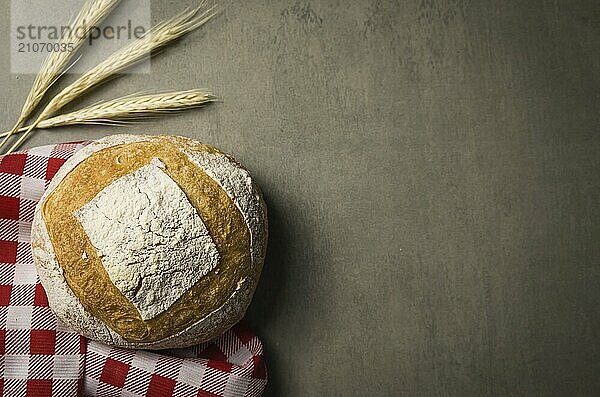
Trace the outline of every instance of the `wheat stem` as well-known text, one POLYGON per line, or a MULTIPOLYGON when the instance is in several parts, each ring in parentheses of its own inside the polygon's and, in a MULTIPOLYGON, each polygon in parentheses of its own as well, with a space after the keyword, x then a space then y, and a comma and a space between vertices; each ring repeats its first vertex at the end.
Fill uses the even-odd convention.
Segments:
POLYGON ((152 52, 166 45, 203 25, 216 15, 216 6, 211 7, 201 12, 204 7, 202 3, 199 7, 186 10, 172 18, 157 25, 141 38, 136 40, 115 52, 102 62, 90 70, 53 98, 40 114, 37 119, 8 152, 20 145, 40 122, 54 114, 64 106, 87 92, 92 88, 151 55, 152 52))
POLYGON ((48 90, 60 77, 77 51, 84 42, 92 28, 99 24, 118 4, 121 0, 88 0, 79 13, 70 25, 70 29, 65 30, 65 34, 62 38, 59 43, 72 47, 73 51, 55 52, 50 53, 42 65, 41 69, 36 78, 23 106, 19 117, 14 127, 4 138, 0 144, 0 150, 5 146, 11 135, 15 133, 31 114, 35 109, 48 90))
POLYGON ((28 134, 35 128, 50 128, 71 125, 93 124, 118 125, 119 121, 136 120, 157 115, 162 115, 199 107, 215 101, 216 97, 207 91, 196 89, 192 90, 171 92, 124 97, 100 103, 69 113, 53 117, 42 121, 35 127, 30 126, 24 127, 18 131, 26 131, 9 151, 13 151, 26 139, 28 134))

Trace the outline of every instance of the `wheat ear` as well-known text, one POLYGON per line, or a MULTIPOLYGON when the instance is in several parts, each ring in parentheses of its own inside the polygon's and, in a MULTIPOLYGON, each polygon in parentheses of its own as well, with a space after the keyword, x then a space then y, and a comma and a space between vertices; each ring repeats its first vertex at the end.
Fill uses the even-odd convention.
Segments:
POLYGON ((0 150, 5 145, 12 134, 16 132, 19 128, 32 113, 48 90, 60 77, 77 51, 83 43, 93 27, 99 24, 118 4, 121 0, 88 0, 70 25, 70 29, 67 30, 59 43, 69 45, 74 49, 72 51, 56 52, 50 53, 43 63, 23 106, 19 117, 14 127, 4 138, 0 144, 0 150))
POLYGON ((8 151, 9 153, 18 148, 31 132, 43 120, 54 114, 64 106, 87 92, 91 89, 136 63, 150 56, 152 52, 165 46, 175 40, 203 25, 215 16, 217 12, 215 6, 202 11, 204 2, 199 7, 186 10, 178 15, 157 25, 141 38, 136 40, 115 52, 102 62, 82 76, 68 87, 63 90, 49 102, 37 119, 30 127, 8 151))
POLYGON ((169 92, 136 96, 130 96, 104 102, 66 114, 57 116, 41 122, 38 128, 48 128, 76 124, 117 124, 121 120, 138 120, 145 117, 170 113, 199 107, 216 100, 215 96, 203 90, 186 90, 188 91, 169 92))
MULTIPOLYGON (((44 129, 69 125, 99 124, 106 125, 118 125, 120 121, 133 121, 148 117, 168 114, 200 107, 217 100, 214 95, 204 90, 195 89, 191 90, 123 97, 100 103, 69 113, 53 117, 42 121, 38 124, 37 128, 44 129)), ((28 130, 30 126, 20 128, 20 132, 28 130)), ((5 136, 8 132, 0 134, 0 136, 5 136)))

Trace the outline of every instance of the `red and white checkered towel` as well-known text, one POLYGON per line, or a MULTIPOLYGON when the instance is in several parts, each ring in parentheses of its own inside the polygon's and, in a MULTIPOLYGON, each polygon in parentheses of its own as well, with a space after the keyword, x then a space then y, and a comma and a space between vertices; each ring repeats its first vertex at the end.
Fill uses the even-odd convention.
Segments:
POLYGON ((87 143, 70 143, 36 148, 0 157, 0 396, 121 396, 125 397, 144 396, 261 396, 266 384, 266 374, 261 341, 241 323, 213 341, 190 348, 155 352, 114 348, 84 338, 60 325, 50 311, 45 293, 39 281, 32 260, 30 244, 30 230, 35 206, 54 174, 69 157, 87 143))

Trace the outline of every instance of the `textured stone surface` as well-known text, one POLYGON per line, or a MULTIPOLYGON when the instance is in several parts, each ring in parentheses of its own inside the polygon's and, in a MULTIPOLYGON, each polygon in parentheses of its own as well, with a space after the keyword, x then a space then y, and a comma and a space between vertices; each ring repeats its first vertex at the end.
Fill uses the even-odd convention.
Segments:
POLYGON ((156 158, 152 163, 113 182, 79 210, 75 214, 97 251, 112 282, 136 307, 144 320, 151 319, 165 310, 202 277, 218 264, 219 253, 200 216, 179 187, 162 169, 165 165, 156 158))
MULTIPOLYGON (((600 390, 600 320, 599 227, 600 156, 598 100, 600 89, 600 3, 596 1, 403 0, 343 1, 224 0, 225 12, 218 20, 161 53, 154 61, 152 76, 126 76, 110 82, 78 105, 135 92, 207 86, 224 100, 218 105, 172 118, 119 128, 118 132, 179 133, 210 143, 232 154, 251 170, 266 195, 270 218, 269 252, 261 281, 250 310, 249 322, 265 343, 270 382, 265 397, 366 396, 598 395, 600 390)), ((0 50, 0 120, 4 131, 11 126, 34 77, 10 75, 7 43, 0 50)), ((102 137, 116 132, 105 127, 69 128, 36 134, 28 145, 102 137)), ((191 3, 185 0, 153 1, 153 19, 160 20, 191 3)), ((9 36, 8 4, 0 15, 0 36, 9 36)))

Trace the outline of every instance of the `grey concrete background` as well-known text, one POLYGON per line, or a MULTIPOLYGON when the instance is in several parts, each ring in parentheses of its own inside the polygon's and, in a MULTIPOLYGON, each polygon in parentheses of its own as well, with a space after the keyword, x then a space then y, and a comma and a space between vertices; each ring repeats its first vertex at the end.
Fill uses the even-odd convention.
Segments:
MULTIPOLYGON (((218 20, 157 56, 151 76, 128 76, 112 81, 75 106, 138 91, 210 87, 225 101, 204 110, 124 128, 67 128, 36 133, 27 146, 99 137, 118 132, 175 133, 194 137, 233 154, 251 170, 266 194, 271 219, 268 261, 247 320, 264 341, 271 378, 266 396, 509 396, 590 396, 600 394, 600 231, 599 222, 600 148, 600 4, 596 1, 464 1, 460 0, 356 1, 223 1, 225 12, 218 20)), ((0 125, 4 129, 11 127, 34 77, 10 74, 7 41, 0 44, 0 125)), ((165 18, 193 1, 153 1, 153 20, 165 18)), ((0 18, 0 38, 8 35, 9 7, 4 0, 0 18)))

